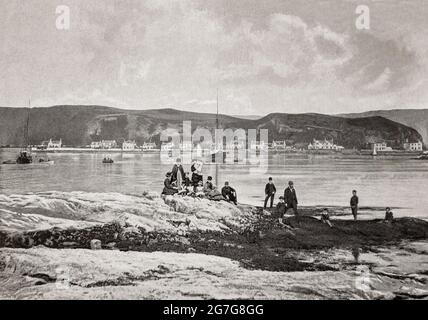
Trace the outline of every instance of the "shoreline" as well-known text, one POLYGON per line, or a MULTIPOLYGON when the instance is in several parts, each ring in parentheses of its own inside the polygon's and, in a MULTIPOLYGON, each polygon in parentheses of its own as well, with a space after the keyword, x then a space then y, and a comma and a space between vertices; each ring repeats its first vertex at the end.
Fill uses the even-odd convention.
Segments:
MULTIPOLYGON (((341 278, 348 285, 360 268, 368 268, 370 275, 376 270, 376 276, 386 280, 388 287, 375 285, 369 293, 349 289, 336 297, 357 298, 374 297, 389 298, 422 298, 428 295, 423 289, 428 281, 428 270, 419 270, 428 254, 428 222, 415 218, 398 218, 392 223, 385 223, 380 219, 354 221, 331 218, 334 228, 330 228, 308 211, 305 215, 285 218, 286 227, 280 225, 274 216, 265 214, 262 208, 245 205, 233 206, 227 203, 213 203, 169 196, 164 202, 171 210, 171 217, 163 218, 168 226, 162 229, 151 229, 128 222, 107 221, 91 226, 54 228, 32 231, 0 232, 0 280, 7 275, 15 277, 19 283, 31 273, 39 276, 29 276, 34 281, 44 282, 39 286, 32 286, 30 290, 42 290, 56 281, 51 269, 39 263, 38 257, 58 256, 57 264, 71 267, 64 256, 78 256, 80 268, 86 270, 84 274, 76 275, 75 282, 81 282, 94 272, 86 265, 96 255, 103 266, 110 259, 119 259, 134 266, 121 268, 116 277, 101 275, 103 279, 87 285, 93 288, 110 291, 148 284, 135 274, 136 267, 144 269, 147 265, 146 259, 155 259, 159 265, 165 265, 166 270, 156 268, 151 271, 150 281, 159 281, 169 274, 172 256, 178 259, 194 259, 186 271, 186 277, 202 273, 206 276, 204 270, 231 263, 241 273, 249 274, 261 273, 270 279, 294 279, 295 285, 305 287, 315 292, 308 281, 314 277, 326 284, 326 297, 336 294, 335 289, 328 287, 335 278, 341 278), (419 263, 413 275, 406 271, 408 267, 400 262, 392 273, 385 268, 391 268, 391 262, 385 264, 381 258, 386 252, 398 261, 404 255, 412 254, 419 263), (231 210, 232 216, 221 217, 216 215, 200 216, 200 210, 231 210), (91 242, 95 239, 101 241, 101 250, 91 250, 91 242), (422 240, 424 248, 414 252, 408 248, 422 240), (410 293, 401 288, 410 280, 415 282, 410 293), (199 263, 208 259, 210 266, 198 267, 199 263), (201 219, 206 222, 208 230, 197 222, 201 219), (179 218, 172 217, 172 212, 181 213, 179 218), (220 223, 219 228, 210 225, 220 223), (147 258, 138 261, 139 256, 147 258), (31 265, 31 272, 25 269, 31 265), (307 276, 299 278, 303 272, 307 276), (364 262, 368 259, 376 262, 364 262)), ((308 294, 288 288, 284 293, 275 293, 280 297, 290 290, 300 298, 308 298, 308 294)), ((224 281, 218 270, 209 274, 211 281, 224 281)), ((200 298, 210 298, 209 292, 200 292, 194 295, 200 298)), ((138 292, 137 297, 146 297, 144 292, 138 292)), ((126 292, 122 292, 124 299, 131 297, 126 292)), ((226 293, 226 283, 220 287, 226 293)), ((73 288, 77 294, 80 290, 78 286, 73 288)), ((244 291, 240 297, 249 297, 244 291)), ((180 297, 179 293, 175 293, 172 297, 180 297)), ((55 292, 61 297, 64 292, 55 292)), ((224 298, 225 294, 214 297, 224 298)), ((174 268, 183 268, 178 264, 174 268)))

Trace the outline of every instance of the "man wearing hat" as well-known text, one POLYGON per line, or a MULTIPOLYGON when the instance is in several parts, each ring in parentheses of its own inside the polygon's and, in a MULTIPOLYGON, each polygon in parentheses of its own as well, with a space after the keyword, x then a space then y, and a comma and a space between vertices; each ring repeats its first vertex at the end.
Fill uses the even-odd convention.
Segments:
POLYGON ((208 175, 207 180, 204 185, 204 189, 203 190, 205 194, 207 194, 213 190, 214 190, 214 186, 212 182, 212 178, 213 177, 209 176, 208 175))
POLYGON ((286 205, 284 201, 284 197, 282 196, 280 196, 279 199, 279 201, 276 207, 276 212, 275 210, 276 216, 277 216, 280 223, 283 223, 283 219, 285 212, 286 214, 287 209, 286 205))
POLYGON ((272 177, 269 177, 269 180, 265 187, 265 194, 264 209, 266 209, 269 198, 270 198, 270 208, 274 207, 273 206, 276 189, 275 184, 274 186, 272 177))
POLYGON ((237 204, 237 197, 236 190, 230 186, 228 181, 226 181, 221 193, 226 200, 235 204, 236 206, 237 204))
POLYGON ((293 181, 289 181, 288 186, 285 190, 284 193, 284 200, 287 206, 287 210, 292 209, 293 209, 294 214, 297 215, 297 206, 298 202, 296 192, 294 188, 294 184, 293 181))

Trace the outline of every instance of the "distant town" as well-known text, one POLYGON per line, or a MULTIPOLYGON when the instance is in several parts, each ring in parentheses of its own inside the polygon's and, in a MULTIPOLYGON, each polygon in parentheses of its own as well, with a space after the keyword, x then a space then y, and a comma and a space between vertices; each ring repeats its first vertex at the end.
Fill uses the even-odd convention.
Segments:
MULTIPOLYGON (((99 151, 122 152, 153 152, 163 150, 171 150, 177 147, 182 150, 193 150, 197 149, 204 150, 238 150, 246 149, 259 151, 264 150, 291 152, 344 152, 346 149, 332 140, 325 138, 320 140, 314 139, 309 144, 288 144, 283 140, 274 140, 268 143, 261 141, 253 141, 248 144, 238 141, 234 141, 228 145, 203 144, 182 143, 178 146, 176 146, 171 142, 164 143, 160 146, 153 142, 148 142, 138 145, 135 140, 125 140, 120 143, 115 140, 106 140, 94 141, 90 144, 84 147, 77 147, 65 145, 62 139, 57 140, 51 139, 42 142, 38 145, 31 146, 32 151, 53 151, 91 151, 95 152, 99 151)), ((356 151, 370 151, 375 153, 400 152, 421 152, 425 149, 422 141, 406 141, 400 149, 394 149, 385 141, 377 141, 370 144, 370 149, 356 151)))

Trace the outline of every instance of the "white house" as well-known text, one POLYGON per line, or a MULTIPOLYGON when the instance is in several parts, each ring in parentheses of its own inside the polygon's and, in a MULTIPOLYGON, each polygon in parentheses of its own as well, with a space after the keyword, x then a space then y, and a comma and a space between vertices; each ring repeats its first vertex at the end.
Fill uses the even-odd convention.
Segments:
POLYGON ((286 149, 286 142, 282 140, 283 141, 276 141, 274 140, 271 145, 272 148, 281 149, 286 149))
POLYGON ((146 143, 147 142, 143 143, 142 147, 141 147, 143 151, 153 150, 156 149, 156 144, 154 143, 150 143, 152 142, 146 143))
POLYGON ((311 150, 331 150, 340 151, 344 149, 344 147, 339 145, 334 144, 333 141, 330 141, 326 139, 324 139, 324 141, 314 139, 313 142, 308 145, 308 149, 311 150))
POLYGON ((62 139, 58 140, 54 140, 50 139, 47 145, 47 148, 50 149, 61 148, 62 146, 62 139))
POLYGON ((423 151, 423 146, 422 142, 418 141, 419 142, 405 142, 404 145, 404 149, 407 151, 423 151))
POLYGON ((372 144, 372 150, 378 152, 392 151, 392 148, 387 146, 387 143, 385 142, 377 142, 372 144))
POLYGON ((101 141, 95 141, 91 143, 91 148, 94 149, 112 149, 117 147, 117 144, 115 140, 103 140, 101 141))
POLYGON ((122 150, 135 150, 136 148, 136 144, 135 140, 131 141, 124 141, 122 145, 122 150))
POLYGON ((263 150, 268 149, 268 143, 266 143, 263 141, 251 141, 250 145, 250 149, 253 150, 263 150))

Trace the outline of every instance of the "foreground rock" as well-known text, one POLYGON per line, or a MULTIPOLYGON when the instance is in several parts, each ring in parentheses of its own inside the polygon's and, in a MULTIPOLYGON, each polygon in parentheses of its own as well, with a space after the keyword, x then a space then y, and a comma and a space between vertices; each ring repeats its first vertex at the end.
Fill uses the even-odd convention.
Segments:
MULTIPOLYGON (((41 247, 29 249, 18 249, 4 248, 0 250, 0 299, 241 299, 365 299, 426 298, 428 293, 426 278, 417 278, 414 273, 402 274, 386 271, 387 266, 396 264, 401 254, 410 252, 410 247, 402 248, 387 261, 376 255, 367 255, 360 264, 354 264, 352 255, 345 252, 329 253, 329 263, 340 263, 347 266, 338 271, 290 272, 277 272, 245 269, 233 260, 210 255, 157 252, 149 253, 78 249, 66 249, 54 250, 41 247), (376 264, 372 259, 380 259, 376 264)), ((423 257, 411 257, 420 264, 423 257)))
POLYGON ((91 195, 76 193, 71 199, 56 194, 12 197, 0 199, 0 208, 3 214, 0 221, 0 297, 13 298, 278 298, 322 299, 361 298, 427 298, 428 251, 428 222, 411 218, 400 218, 391 223, 385 223, 380 220, 357 221, 332 219, 333 229, 305 212, 305 216, 285 218, 286 227, 280 225, 274 217, 265 214, 262 209, 249 206, 235 206, 228 203, 180 197, 169 197, 162 199, 155 195, 127 196, 102 195, 100 201, 91 195), (96 243, 101 250, 88 250, 96 243), (69 290, 62 289, 64 282, 69 290))

